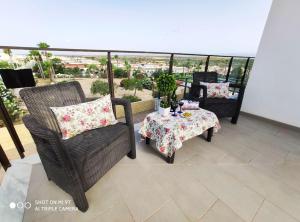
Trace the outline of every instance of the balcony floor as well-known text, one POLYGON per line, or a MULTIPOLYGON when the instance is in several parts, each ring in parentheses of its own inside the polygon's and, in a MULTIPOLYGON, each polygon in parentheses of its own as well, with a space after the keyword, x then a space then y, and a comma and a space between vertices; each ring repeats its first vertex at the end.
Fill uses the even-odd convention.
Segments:
MULTIPOLYGON (((156 221, 191 221, 212 222, 216 221, 263 222, 295 222, 300 220, 300 137, 298 132, 241 114, 238 125, 233 125, 227 120, 221 120, 222 129, 213 137, 212 143, 206 142, 203 138, 198 137, 185 142, 183 148, 177 151, 174 165, 168 164, 137 135, 137 159, 133 160, 125 157, 114 167, 95 185, 86 193, 90 208, 86 213, 76 212, 65 212, 35 211, 35 200, 71 200, 71 197, 53 183, 48 181, 42 166, 40 163, 33 165, 28 189, 27 200, 32 203, 31 209, 25 211, 23 221, 145 221, 149 222, 156 221)), ((63 206, 74 206, 73 203, 63 206)))

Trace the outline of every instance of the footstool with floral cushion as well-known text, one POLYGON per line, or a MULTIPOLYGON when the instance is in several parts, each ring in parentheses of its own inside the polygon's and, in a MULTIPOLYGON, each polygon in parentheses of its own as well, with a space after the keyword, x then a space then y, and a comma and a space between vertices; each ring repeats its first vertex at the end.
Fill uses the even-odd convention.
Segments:
POLYGON ((183 117, 182 115, 172 116, 171 114, 165 117, 160 115, 158 112, 154 112, 147 115, 143 122, 139 132, 146 140, 146 144, 150 144, 150 139, 155 140, 156 144, 156 148, 162 155, 166 157, 166 161, 173 164, 175 156, 175 152, 182 147, 184 141, 200 135, 207 131, 207 141, 210 142, 213 135, 213 132, 217 132, 220 128, 219 120, 216 115, 212 112, 202 109, 197 110, 191 110, 187 111, 192 115, 189 117, 183 117))

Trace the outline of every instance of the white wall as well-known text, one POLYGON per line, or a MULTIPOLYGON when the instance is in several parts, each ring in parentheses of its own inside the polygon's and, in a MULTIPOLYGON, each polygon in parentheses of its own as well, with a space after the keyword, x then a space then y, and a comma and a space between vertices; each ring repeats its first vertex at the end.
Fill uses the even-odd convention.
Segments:
POLYGON ((249 81, 246 90, 242 110, 249 113, 298 127, 300 127, 300 10, 300 0, 274 0, 268 18, 256 57, 249 81))

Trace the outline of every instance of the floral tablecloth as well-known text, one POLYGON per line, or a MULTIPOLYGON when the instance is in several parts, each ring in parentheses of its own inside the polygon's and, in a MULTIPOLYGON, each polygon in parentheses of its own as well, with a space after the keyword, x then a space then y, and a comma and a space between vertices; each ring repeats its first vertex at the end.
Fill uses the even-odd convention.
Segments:
POLYGON ((156 147, 160 152, 166 156, 171 156, 178 149, 182 148, 182 142, 187 140, 193 137, 200 135, 209 128, 214 127, 214 132, 217 132, 220 128, 219 120, 216 115, 212 112, 202 109, 197 110, 189 110, 188 112, 192 114, 190 118, 185 118, 178 115, 175 117, 171 116, 171 114, 166 117, 161 116, 158 112, 154 112, 147 115, 143 122, 139 132, 142 136, 147 137, 151 139, 156 141, 156 147))

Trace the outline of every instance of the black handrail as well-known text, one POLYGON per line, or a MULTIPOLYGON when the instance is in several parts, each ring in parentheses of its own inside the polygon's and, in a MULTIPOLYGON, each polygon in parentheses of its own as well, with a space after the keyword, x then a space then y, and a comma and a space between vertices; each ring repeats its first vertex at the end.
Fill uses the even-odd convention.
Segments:
MULTIPOLYGON (((76 48, 78 49, 72 48, 47 48, 47 51, 61 51, 80 52, 102 52, 121 53, 127 53, 146 54, 161 54, 172 55, 170 54, 179 55, 197 56, 201 56, 205 57, 209 56, 214 57, 229 57, 248 58, 255 58, 251 56, 227 55, 210 55, 206 54, 190 53, 170 52, 149 51, 127 50, 121 50, 101 49, 88 49, 76 48)), ((46 50, 36 47, 35 47, 15 46, 0 46, 0 49, 4 49, 23 50, 46 50)))

